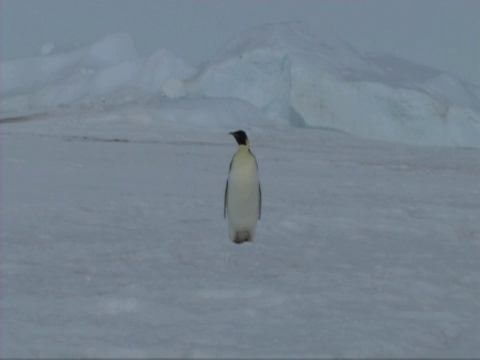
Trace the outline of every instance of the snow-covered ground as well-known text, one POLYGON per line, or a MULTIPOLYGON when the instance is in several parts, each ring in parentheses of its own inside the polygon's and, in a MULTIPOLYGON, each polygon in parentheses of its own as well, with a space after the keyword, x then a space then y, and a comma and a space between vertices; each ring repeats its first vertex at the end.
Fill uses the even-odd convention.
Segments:
POLYGON ((259 28, 236 39, 198 72, 164 49, 148 59, 138 59, 128 36, 116 34, 94 45, 65 54, 56 54, 54 45, 45 46, 39 58, 2 64, 1 192, 1 357, 11 357, 410 357, 477 357, 480 353, 480 165, 478 127, 478 91, 456 79, 457 88, 446 86, 453 77, 382 55, 364 56, 331 35, 315 41, 294 25, 259 28), (235 245, 229 241, 223 213, 223 197, 228 165, 237 145, 228 131, 246 129, 259 164, 263 198, 262 216, 253 244, 235 245), (300 97, 300 83, 314 85, 314 62, 327 68, 317 84, 326 91, 325 105, 329 110, 354 109, 361 101, 356 122, 344 120, 345 128, 314 121, 313 90, 300 97), (351 129, 373 108, 386 115, 386 127, 402 129, 404 137, 369 136, 351 129), (457 125, 438 129, 438 120, 429 109, 445 101, 451 110, 443 120, 457 125), (418 114, 420 134, 409 139, 403 123, 414 121, 413 114, 418 114), (386 66, 411 70, 374 78, 373 72, 386 66), (455 146, 422 146, 363 139, 344 133, 411 143, 455 146), (471 113, 463 123, 448 116, 471 113), (7 80, 17 71, 18 84, 7 80), (363 71, 346 74, 345 68, 363 71), (309 56, 301 55, 310 46, 309 56))
POLYGON ((223 212, 223 192, 230 159, 237 146, 227 131, 113 123, 122 117, 115 111, 2 125, 2 356, 7 357, 122 357, 261 357, 345 357, 426 356, 466 357, 480 354, 480 187, 480 158, 477 150, 408 146, 361 140, 335 132, 300 129, 276 130, 247 127, 260 168, 264 205, 255 243, 240 246, 229 242, 223 212))

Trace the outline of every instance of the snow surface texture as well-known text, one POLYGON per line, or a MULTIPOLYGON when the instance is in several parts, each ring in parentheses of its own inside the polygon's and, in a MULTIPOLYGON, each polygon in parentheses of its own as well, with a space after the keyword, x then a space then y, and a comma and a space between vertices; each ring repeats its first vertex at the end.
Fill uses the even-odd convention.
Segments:
MULTIPOLYGON (((233 39, 200 70, 195 69, 164 48, 145 59, 139 57, 129 34, 114 34, 88 47, 57 53, 54 43, 44 44, 38 57, 1 63, 2 119, 42 113, 49 113, 81 108, 100 108, 143 102, 161 97, 168 99, 203 97, 242 99, 249 112, 253 106, 259 114, 259 125, 272 128, 285 127, 309 127, 334 129, 367 138, 414 144, 480 148, 480 88, 460 80, 456 76, 385 54, 364 54, 326 30, 312 35, 303 25, 296 23, 281 23, 255 28, 233 39)), ((212 126, 217 126, 217 119, 212 119, 212 126)))
MULTIPOLYGON (((234 357, 238 358, 323 357, 441 357, 456 358, 477 357, 480 352, 480 194, 480 158, 477 150, 414 146, 362 140, 336 132, 306 129, 277 130, 246 127, 258 162, 263 193, 263 209, 254 244, 235 245, 229 240, 223 212, 223 194, 229 163, 237 145, 226 130, 185 127, 152 121, 139 109, 105 110, 91 111, 2 125, 2 320, 2 358, 59 357, 63 358, 116 357, 234 357)), ((231 102, 204 107, 204 118, 222 116, 232 108, 231 102)), ((203 107, 196 103, 181 102, 182 112, 193 113, 203 107)))
POLYGON ((478 91, 455 77, 384 55, 366 56, 328 34, 314 39, 295 24, 264 26, 235 40, 198 72, 164 49, 146 59, 139 59, 128 35, 116 34, 89 47, 57 54, 55 44, 45 44, 40 57, 1 64, 1 358, 32 357, 89 358, 99 357, 435 357, 466 358, 480 355, 480 158, 478 149, 418 146, 361 139, 338 131, 326 131, 325 126, 360 135, 362 112, 375 109, 386 116, 383 127, 397 131, 395 141, 478 147, 478 143, 459 142, 461 133, 478 131, 478 91), (235 245, 228 238, 226 220, 223 218, 223 195, 229 164, 237 143, 227 132, 244 128, 256 155, 262 187, 262 220, 258 223, 254 244, 235 245), (356 120, 337 117, 326 124, 309 117, 327 107, 328 111, 350 111, 356 120), (427 117, 428 110, 444 102, 449 104, 448 126, 438 127, 438 118, 427 117), (312 107, 312 90, 323 96, 323 107, 312 107), (407 133, 418 113, 417 133, 407 133))

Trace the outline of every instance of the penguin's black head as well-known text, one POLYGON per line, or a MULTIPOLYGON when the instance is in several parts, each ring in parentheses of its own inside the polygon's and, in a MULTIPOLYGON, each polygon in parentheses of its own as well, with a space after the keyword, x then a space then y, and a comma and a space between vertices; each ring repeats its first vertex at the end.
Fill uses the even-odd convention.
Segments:
POLYGON ((243 130, 237 130, 239 131, 231 132, 229 133, 234 136, 239 146, 240 145, 247 145, 248 139, 247 135, 246 134, 243 130))

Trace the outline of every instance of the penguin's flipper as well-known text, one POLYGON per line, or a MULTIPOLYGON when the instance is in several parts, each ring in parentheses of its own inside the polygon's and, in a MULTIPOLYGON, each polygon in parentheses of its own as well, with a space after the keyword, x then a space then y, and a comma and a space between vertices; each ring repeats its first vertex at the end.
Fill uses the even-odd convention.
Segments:
POLYGON ((258 211, 259 215, 258 219, 260 220, 261 216, 262 198, 262 196, 260 182, 259 184, 259 198, 258 211))
POLYGON ((228 180, 227 180, 225 189, 224 200, 224 218, 226 218, 227 208, 227 198, 228 184, 228 180))

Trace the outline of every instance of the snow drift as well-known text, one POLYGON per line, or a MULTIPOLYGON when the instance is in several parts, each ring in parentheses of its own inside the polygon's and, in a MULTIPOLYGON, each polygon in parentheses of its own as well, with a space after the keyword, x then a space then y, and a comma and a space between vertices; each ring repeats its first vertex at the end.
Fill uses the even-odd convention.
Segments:
POLYGON ((121 33, 111 35, 87 47, 63 53, 49 53, 37 57, 1 63, 2 118, 52 111, 64 106, 75 106, 90 107, 111 102, 115 105, 121 105, 127 102, 133 102, 153 93, 160 94, 175 98, 184 96, 183 80, 194 74, 196 70, 167 50, 161 49, 146 58, 139 58, 130 35, 121 33))
POLYGON ((278 117, 293 125, 333 128, 364 137, 377 139, 419 144, 480 147, 480 102, 474 86, 466 84, 456 77, 437 70, 388 55, 364 55, 344 41, 327 32, 312 35, 299 23, 267 25, 248 31, 233 40, 211 60, 209 64, 188 83, 192 92, 214 97, 228 96, 241 98, 254 104, 271 118, 278 117))
MULTIPOLYGON (((129 34, 114 34, 90 46, 62 53, 56 53, 54 44, 46 44, 38 57, 2 63, 1 70, 2 118, 49 112, 68 107, 87 108, 124 105, 128 103, 141 104, 160 98, 164 101, 154 101, 158 111, 166 106, 172 109, 168 102, 178 98, 233 98, 241 101, 234 106, 245 106, 244 112, 253 113, 250 104, 257 108, 259 126, 290 126, 334 129, 367 138, 416 144, 473 147, 480 147, 480 89, 465 82, 453 75, 386 54, 365 54, 328 31, 312 34, 303 25, 296 23, 283 23, 262 26, 243 33, 230 41, 199 71, 163 48, 146 58, 139 58, 129 34)), ((199 121, 205 121, 204 127, 218 127, 218 120, 197 119, 193 110, 183 123, 197 125, 199 121)), ((210 99, 206 102, 220 108, 224 101, 215 105, 210 99)), ((150 115, 155 118, 161 111, 150 115)))

